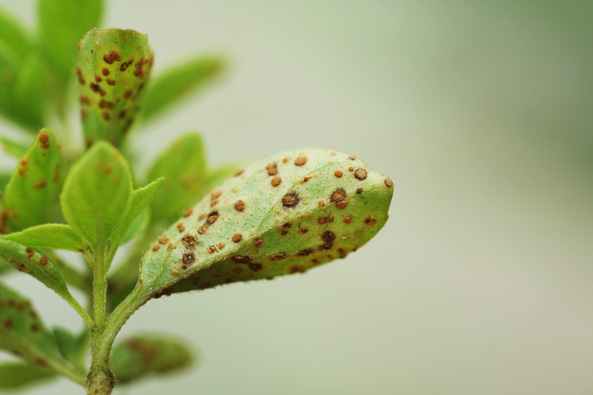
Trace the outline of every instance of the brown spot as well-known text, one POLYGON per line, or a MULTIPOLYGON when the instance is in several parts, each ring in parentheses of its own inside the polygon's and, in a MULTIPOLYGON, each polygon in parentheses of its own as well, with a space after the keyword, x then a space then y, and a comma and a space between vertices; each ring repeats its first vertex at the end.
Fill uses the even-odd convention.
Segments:
POLYGON ((82 73, 82 71, 80 67, 77 67, 76 72, 78 79, 79 83, 82 85, 84 85, 86 82, 82 73))
POLYGON ((389 188, 393 187, 393 182, 389 179, 391 178, 386 178, 384 181, 385 185, 389 188))
POLYGON ((361 168, 359 168, 354 172, 355 178, 357 178, 359 180, 363 180, 367 178, 367 171, 361 168))
POLYGON ((113 171, 113 167, 108 165, 107 165, 104 170, 105 174, 109 174, 113 171))
POLYGON ((108 112, 104 112, 103 111, 102 116, 105 121, 109 121, 110 119, 110 114, 108 112))
POLYGON ((325 202, 321 201, 318 202, 318 207, 323 207, 325 206, 325 202))
POLYGON ((6 318, 8 319, 5 319, 4 324, 5 328, 12 328, 13 324, 12 320, 10 318, 6 318))
POLYGON ((116 52, 112 50, 108 54, 104 55, 103 59, 107 64, 111 64, 115 61, 120 61, 121 59, 120 55, 116 52))
POLYGON ((193 211, 193 210, 194 209, 190 208, 186 210, 185 210, 183 214, 184 217, 188 217, 192 215, 193 211))
POLYGON ((342 171, 338 170, 337 169, 334 173, 335 176, 339 178, 343 176, 343 175, 342 171))
POLYGON ((182 258, 182 267, 186 270, 189 266, 195 262, 195 255, 191 252, 187 252, 189 253, 185 253, 182 258))
POLYGON ((225 247, 225 243, 221 241, 220 243, 219 241, 218 247, 219 249, 223 249, 225 247))
POLYGON ((40 259, 40 263, 43 267, 44 266, 48 263, 48 261, 47 257, 43 256, 40 259))
POLYGON ((303 178, 302 183, 304 183, 308 182, 311 178, 311 176, 307 176, 303 178))
POLYGON ((350 216, 346 216, 345 218, 344 216, 343 222, 347 224, 350 224, 352 222, 352 218, 350 216))
POLYGON ((177 276, 181 273, 174 268, 172 266, 170 271, 172 275, 176 277, 177 276))
POLYGON ((255 247, 257 248, 261 247, 264 243, 263 239, 259 238, 260 239, 256 239, 254 242, 255 247))
POLYGON ((347 196, 347 194, 345 190, 340 188, 338 189, 337 189, 332 193, 330 197, 330 201, 335 203, 336 202, 340 202, 344 200, 347 196))
POLYGON ((186 228, 185 227, 183 223, 178 223, 177 226, 177 228, 180 233, 184 232, 186 228))
POLYGON ((30 327, 31 331, 36 332, 40 331, 39 330, 39 326, 35 323, 32 323, 30 327))
POLYGON ((123 62, 120 66, 120 71, 122 72, 126 71, 130 64, 131 63, 123 62))
POLYGON ((275 176, 271 181, 271 185, 275 187, 279 185, 280 185, 281 181, 282 181, 280 177, 279 176, 275 176))
POLYGON ((170 250, 174 249, 174 244, 172 243, 170 243, 167 248, 168 251, 172 251, 170 250))
POLYGON ((210 207, 214 207, 219 201, 219 199, 215 199, 211 201, 210 206, 210 207))
POLYGON ((243 169, 239 169, 234 175, 235 176, 241 176, 239 175, 243 174, 244 170, 243 169))
POLYGON ((110 78, 106 78, 106 83, 111 86, 115 85, 115 81, 114 80, 110 78))
POLYGON ((222 195, 222 191, 212 191, 210 194, 212 200, 217 199, 222 195))
POLYGON ((237 274, 240 274, 243 270, 243 268, 239 267, 237 267, 233 269, 233 272, 237 274))
POLYGON ((355 170, 354 169, 353 167, 349 167, 349 169, 347 169, 351 172, 355 170))
POLYGON ((293 265, 289 267, 289 273, 291 274, 298 273, 302 273, 306 271, 305 267, 301 265, 293 265))
POLYGON ((49 141, 49 137, 48 133, 44 132, 41 132, 39 136, 39 140, 42 148, 45 149, 49 148, 50 144, 49 141))
POLYGON ((282 203, 284 207, 291 208, 293 208, 297 206, 300 201, 299 195, 293 192, 291 192, 287 194, 282 198, 282 203))
POLYGON ((365 224, 369 226, 373 226, 375 225, 377 221, 374 217, 370 216, 367 216, 364 221, 364 225, 365 224))
POLYGON ((95 93, 99 93, 101 97, 105 96, 106 93, 98 84, 90 82, 89 85, 90 89, 95 93))
POLYGON ((114 105, 113 103, 102 99, 99 103, 99 107, 102 109, 113 109, 114 105))
POLYGON ((102 71, 103 76, 109 76, 110 72, 109 73, 109 69, 105 68, 103 68, 102 71))
POLYGON ((154 245, 152 249, 153 252, 155 252, 159 251, 161 247, 158 245, 154 245))
POLYGON ((251 263, 247 266, 253 271, 256 272, 262 269, 263 267, 263 265, 258 263, 251 263))
POLYGON ((131 97, 133 92, 131 91, 133 90, 129 89, 124 92, 124 96, 125 98, 129 98, 131 97))
POLYGON ((162 237, 158 239, 158 242, 163 245, 167 244, 169 242, 169 238, 165 237, 162 237))
POLYGON ((341 201, 337 203, 336 206, 339 209, 343 209, 348 205, 348 201, 341 201))
POLYGON ((303 166, 307 161, 307 157, 305 156, 301 156, 297 158, 296 158, 294 162, 295 165, 298 166, 303 166))
POLYGON ((204 234, 207 230, 208 229, 208 225, 205 225, 203 226, 198 229, 198 233, 200 234, 204 234))
POLYGON ((247 263, 251 262, 251 257, 250 257, 246 255, 234 255, 231 259, 233 262, 238 263, 247 263))
MULTIPOLYGON (((87 118, 87 112, 85 110, 81 110, 80 113, 82 122, 83 121, 87 118)), ((87 147, 89 147, 93 144, 88 139, 86 143, 87 147)))
POLYGON ((268 164, 266 168, 268 173, 270 176, 275 175, 278 173, 277 165, 275 162, 273 163, 268 164))
POLYGON ((333 243, 336 237, 334 233, 331 231, 325 231, 321 236, 321 238, 324 242, 325 243, 319 247, 322 249, 330 249, 333 247, 333 243))
POLYGON ((90 104, 90 100, 89 98, 85 96, 81 96, 80 99, 80 103, 84 105, 90 105, 91 103, 90 104))
POLYGON ((273 261, 278 260, 282 260, 286 258, 287 256, 287 254, 283 252, 276 254, 272 254, 270 257, 271 260, 273 261))
POLYGON ((362 188, 358 188, 356 191, 356 194, 362 194, 363 190, 362 188))
POLYGON ((23 159, 20 159, 19 163, 24 166, 27 165, 28 161, 26 158, 21 158, 23 159))
POLYGON ((341 258, 345 258, 347 254, 347 251, 346 250, 342 248, 338 248, 338 250, 337 251, 340 257, 341 258))
POLYGON ((238 243, 242 240, 242 235, 237 233, 233 235, 232 240, 233 242, 238 243))
POLYGON ((211 224, 215 223, 218 218, 218 212, 216 211, 209 213, 207 220, 206 220, 208 224, 213 225, 211 224))
POLYGON ((318 223, 321 225, 322 225, 326 223, 330 223, 334 221, 334 218, 331 214, 326 217, 321 217, 318 219, 318 223))
POLYGON ((35 251, 29 248, 27 248, 26 251, 29 260, 33 260, 32 259, 35 253, 35 251))
POLYGON ((184 236, 181 241, 184 246, 189 249, 191 249, 195 248, 197 239, 193 236, 188 234, 189 235, 184 236))
POLYGON ((98 83, 102 82, 102 78, 98 75, 96 75, 95 78, 95 82, 98 83))
POLYGON ((243 201, 242 200, 238 200, 234 205, 236 210, 241 212, 244 211, 245 207, 245 205, 243 201))
POLYGON ((40 366, 45 366, 47 365, 47 361, 39 357, 34 359, 34 363, 40 366))
POLYGON ((199 215, 198 218, 200 220, 204 219, 206 216, 206 215, 207 214, 203 213, 199 215))
POLYGON ((284 157, 286 158, 283 158, 282 162, 283 160, 283 163, 287 163, 288 162, 288 158, 284 157))
POLYGON ((310 249, 304 249, 297 252, 297 255, 302 256, 307 256, 311 254, 312 252, 312 250, 310 249))
POLYGON ((211 254, 215 252, 217 252, 217 250, 216 246, 212 245, 208 247, 208 252, 211 254))

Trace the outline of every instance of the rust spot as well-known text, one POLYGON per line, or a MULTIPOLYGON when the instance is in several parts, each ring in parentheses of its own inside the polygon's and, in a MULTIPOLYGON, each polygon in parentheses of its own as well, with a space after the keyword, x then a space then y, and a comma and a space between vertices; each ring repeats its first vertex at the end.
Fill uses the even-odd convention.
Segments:
POLYGON ((84 85, 86 82, 82 73, 82 71, 80 67, 77 67, 76 72, 78 79, 79 83, 82 85, 84 85))
POLYGON ((241 212, 244 211, 245 207, 245 205, 243 201, 242 200, 238 200, 234 205, 236 210, 241 212))
POLYGON ((182 266, 185 270, 186 269, 192 264, 195 262, 195 255, 191 252, 187 252, 189 253, 185 253, 182 258, 182 266))
POLYGON ((193 211, 193 210, 194 209, 190 208, 186 210, 185 210, 183 214, 184 217, 188 217, 192 215, 193 211))
POLYGON ((362 188, 358 188, 356 191, 356 194, 362 194, 363 190, 362 188))
POLYGON ((251 262, 251 257, 250 257, 246 255, 234 255, 231 259, 233 262, 238 263, 247 263, 251 262))
POLYGON ((115 61, 120 61, 121 59, 120 55, 116 52, 112 50, 108 54, 104 55, 103 59, 107 64, 111 64, 115 61))
POLYGON ((299 204, 300 200, 298 194, 294 192, 291 192, 287 194, 282 198, 282 203, 284 207, 290 208, 294 208, 295 207, 299 204))
POLYGON ((195 237, 191 235, 187 234, 189 235, 184 236, 181 241, 184 246, 189 249, 192 249, 196 247, 197 241, 195 237))
POLYGON ((232 238, 233 242, 238 243, 242 240, 242 235, 237 233, 235 234, 234 234, 232 238))
POLYGON ((180 272, 175 269, 176 268, 171 267, 170 271, 172 275, 176 277, 177 276, 179 276, 180 272))
POLYGON ((105 174, 109 174, 113 171, 113 167, 108 165, 107 165, 104 170, 105 174))
POLYGON ((26 158, 23 158, 19 161, 20 165, 27 165, 28 161, 26 158))
POLYGON ((172 251, 170 250, 174 249, 174 244, 172 243, 170 243, 167 248, 168 251, 172 251))
POLYGON ((121 63, 120 67, 120 71, 122 72, 126 71, 130 64, 131 63, 124 62, 122 63, 121 63))
POLYGON ((110 72, 109 73, 109 69, 105 68, 103 68, 102 71, 103 76, 109 76, 110 72))
POLYGON ((36 332, 40 331, 39 330, 39 326, 35 323, 32 323, 30 327, 31 331, 36 332))
POLYGON ((219 241, 218 247, 219 249, 223 249, 225 247, 225 243, 221 241, 220 243, 219 241))
POLYGON ((321 238, 324 242, 325 243, 319 247, 322 249, 330 249, 333 247, 333 243, 336 237, 334 233, 331 231, 325 231, 321 236, 321 238))
POLYGON ((301 183, 305 183, 309 181, 311 178, 311 176, 307 176, 305 177, 304 177, 302 181, 301 182, 301 183))
MULTIPOLYGON (((87 118, 87 112, 85 110, 81 110, 80 113, 82 122, 83 121, 87 118)), ((93 144, 88 139, 86 143, 87 147, 89 147, 93 144)))
POLYGON ((261 247, 264 243, 263 239, 259 238, 260 239, 256 239, 254 242, 255 247, 257 248, 261 247))
POLYGON ((215 199, 211 201, 210 206, 210 207, 214 207, 219 201, 219 199, 215 199))
POLYGON ((268 175, 272 176, 277 174, 278 172, 277 165, 275 162, 267 165, 266 170, 267 168, 268 175))
POLYGON ((102 82, 102 78, 98 75, 96 75, 95 78, 95 82, 98 83, 102 82))
POLYGON ((275 176, 271 181, 271 185, 275 187, 279 185, 282 181, 280 177, 279 176, 275 176))
POLYGON ((33 249, 27 248, 26 251, 29 260, 33 260, 32 259, 35 253, 33 249))
POLYGON ((339 209, 343 209, 348 205, 348 201, 341 201, 337 203, 336 206, 339 209))
POLYGON ((159 251, 161 247, 159 246, 161 245, 154 245, 152 249, 153 252, 155 252, 159 251))
POLYGON ((349 170, 351 172, 355 171, 354 170, 354 168, 353 167, 349 167, 348 171, 349 170))
POLYGON ((355 178, 356 178, 359 180, 363 180, 367 178, 367 171, 361 168, 358 168, 354 173, 355 178))
POLYGON ((13 327, 13 323, 11 319, 10 318, 6 318, 8 319, 5 319, 4 324, 5 328, 7 328, 8 329, 13 327))
POLYGON ((209 214, 207 219, 206 222, 211 225, 216 222, 216 221, 218 218, 218 211, 214 211, 209 214))
POLYGON ((158 239, 158 242, 163 245, 167 244, 169 242, 169 238, 165 237, 162 237, 158 239))
POLYGON ((45 149, 49 148, 50 146, 49 137, 48 133, 44 132, 41 132, 39 136, 39 140, 42 148, 45 149))
POLYGON ((131 89, 127 89, 124 93, 124 98, 126 98, 126 99, 131 97, 133 92, 132 91, 131 89))
POLYGON ((283 158, 282 162, 283 160, 283 163, 287 163, 288 162, 288 158, 284 157, 286 158, 283 158))
POLYGON ((102 109, 113 109, 114 105, 113 103, 102 99, 99 103, 99 107, 102 109))
POLYGON ((350 216, 346 216, 345 218, 344 216, 343 222, 347 224, 350 224, 352 222, 352 218, 350 216))
POLYGON ((44 266, 48 263, 48 261, 47 257, 43 256, 40 259, 40 263, 43 267, 44 266))
POLYGON ((340 257, 341 258, 345 258, 347 254, 347 251, 346 250, 342 248, 338 248, 337 251, 340 257))
POLYGON ((297 158, 296 158, 294 162, 295 165, 298 166, 303 166, 307 161, 307 157, 305 156, 301 156, 297 158))
POLYGON ((341 188, 340 188, 338 189, 337 189, 332 193, 330 197, 330 201, 335 203, 343 201, 347 196, 347 194, 345 190, 341 188))
POLYGON ((108 112, 104 112, 103 111, 102 116, 105 121, 109 121, 110 119, 110 114, 108 112))
POLYGON ((106 93, 98 84, 90 82, 89 85, 90 89, 95 93, 99 93, 101 97, 105 96, 106 93))
POLYGON ((283 252, 277 254, 273 254, 270 256, 270 260, 274 261, 277 260, 282 260, 286 258, 287 256, 287 254, 283 252))
POLYGON ((260 271, 263 267, 263 265, 258 263, 252 263, 248 264, 249 269, 255 272, 260 271))
POLYGON ((183 223, 178 223, 177 226, 177 228, 180 233, 184 232, 186 228, 185 227, 183 223))
POLYGON ((338 170, 337 169, 334 173, 335 176, 339 178, 343 176, 343 175, 342 171, 338 170))
POLYGON ((370 216, 367 216, 364 221, 364 224, 369 226, 373 226, 375 225, 377 221, 374 217, 370 216))
POLYGON ((385 185, 389 188, 393 187, 393 183, 390 178, 386 178, 384 181, 385 185))
POLYGON ((321 201, 318 202, 318 207, 325 207, 325 202, 321 201))
POLYGON ((208 252, 211 254, 215 252, 217 252, 217 250, 216 246, 212 245, 208 247, 208 252))
POLYGON ((238 274, 242 273, 243 269, 244 268, 238 267, 237 267, 233 269, 233 272, 237 274, 238 274))
POLYGON ((90 104, 90 100, 89 98, 85 96, 81 96, 80 99, 80 103, 84 105, 90 105, 91 103, 90 104))
POLYGON ((239 169, 234 175, 235 176, 241 176, 239 175, 243 174, 244 170, 243 169, 239 169))
POLYGON ((312 249, 304 249, 297 252, 297 255, 302 256, 307 256, 311 254, 312 253, 312 249))
POLYGON ((212 200, 218 199, 222 194, 222 191, 212 191, 210 194, 212 200))
POLYGON ((198 233, 200 234, 204 234, 207 230, 208 229, 208 225, 205 225, 203 226, 198 229, 198 233))
POLYGON ((302 273, 306 271, 305 267, 301 265, 293 265, 289 267, 289 273, 291 274, 298 273, 302 273))
POLYGON ((106 78, 106 83, 111 86, 114 86, 115 85, 115 81, 114 80, 110 78, 106 78))
POLYGON ((330 223, 334 221, 334 218, 331 214, 326 217, 321 217, 318 219, 318 223, 321 225, 322 225, 326 223, 330 223))

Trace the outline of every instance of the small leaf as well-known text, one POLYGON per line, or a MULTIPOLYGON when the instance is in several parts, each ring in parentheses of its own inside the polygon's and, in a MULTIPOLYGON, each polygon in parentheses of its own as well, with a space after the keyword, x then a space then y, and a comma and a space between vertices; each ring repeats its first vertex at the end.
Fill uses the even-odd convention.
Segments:
POLYGON ((3 10, 0 10, 0 44, 2 44, 14 54, 18 59, 23 59, 30 48, 31 42, 29 35, 21 24, 14 18, 10 15, 6 14, 3 10))
POLYGON ((17 229, 21 229, 43 223, 51 222, 59 208, 57 202, 60 185, 60 176, 61 154, 55 137, 49 129, 42 129, 34 142, 17 166, 6 189, 4 198, 9 219, 17 229))
POLYGON ((28 387, 41 384, 48 380, 56 377, 55 373, 49 369, 38 366, 26 364, 18 362, 5 362, 0 364, 0 391, 12 390, 14 391, 21 390, 28 387))
POLYGON ((71 168, 66 178, 61 196, 62 211, 67 221, 74 230, 85 239, 94 251, 101 248, 105 248, 109 239, 121 223, 122 214, 129 210, 132 199, 132 180, 128 164, 119 151, 106 142, 100 141, 93 145, 71 168))
POLYGON ((0 142, 5 152, 13 157, 17 159, 21 159, 26 153, 29 147, 29 145, 13 140, 7 137, 0 136, 0 142))
POLYGON ((122 142, 126 133, 131 127, 143 101, 143 90, 148 80, 152 68, 153 56, 146 36, 134 31, 114 29, 104 30, 93 29, 86 34, 81 46, 77 70, 77 76, 81 106, 81 117, 87 146, 100 139, 105 139, 117 146, 122 142))
POLYGON ((199 89, 207 82, 219 75, 223 65, 223 61, 219 58, 215 57, 200 57, 191 60, 181 65, 173 67, 157 77, 154 82, 151 84, 146 97, 144 109, 144 119, 148 121, 156 117, 166 110, 177 105, 179 101, 188 96, 191 92, 199 89))
POLYGON ((194 359, 187 345, 187 341, 176 339, 170 335, 143 334, 132 337, 116 344, 112 352, 111 361, 111 367, 117 381, 123 384, 152 375, 157 375, 175 372, 187 367, 192 363, 194 359))
POLYGON ((122 240, 121 245, 125 244, 130 241, 135 237, 145 231, 150 221, 150 212, 148 209, 144 209, 133 222, 129 229, 122 240))
POLYGON ((83 251, 85 247, 84 242, 70 226, 62 224, 46 224, 24 229, 20 232, 12 233, 2 237, 3 239, 10 240, 24 245, 29 247, 40 248, 48 248, 74 251, 78 252, 83 251))
POLYGON ((52 336, 47 331, 43 323, 29 301, 24 298, 15 291, 5 285, 0 283, 0 348, 18 355, 28 363, 39 366, 47 366, 52 360, 57 358, 57 351, 52 336))
POLYGON ((59 352, 64 358, 75 366, 80 368, 84 368, 89 339, 89 331, 85 328, 78 336, 65 329, 60 327, 54 327, 53 332, 59 352))
POLYGON ((58 267, 46 257, 34 250, 18 243, 0 238, 0 261, 32 276, 54 291, 67 301, 72 299, 61 273, 58 267))
POLYGON ((104 7, 102 0, 38 0, 38 17, 40 28, 40 37, 41 45, 57 74, 64 83, 70 80, 76 57, 79 42, 86 32, 93 28, 97 27, 100 23, 104 7))
POLYGON ((152 222, 170 221, 178 216, 183 211, 198 200, 200 190, 207 177, 207 166, 202 137, 197 133, 188 133, 178 139, 164 152, 160 155, 149 170, 148 179, 153 180, 164 175, 165 179, 163 187, 163 192, 155 197, 151 205, 152 222))
POLYGON ((12 108, 13 116, 18 117, 29 132, 34 133, 40 128, 44 126, 44 116, 46 101, 46 95, 47 71, 41 58, 36 53, 32 53, 27 56, 19 67, 13 89, 12 98, 12 108))
POLYGON ((388 218, 387 213, 393 192, 393 183, 386 177, 370 170, 365 163, 349 155, 321 149, 307 149, 281 153, 249 166, 245 171, 223 183, 166 231, 148 251, 142 261, 139 293, 136 297, 142 298, 211 287, 232 282, 268 279, 278 276, 302 272, 334 259, 343 257, 362 246, 378 232, 388 218))

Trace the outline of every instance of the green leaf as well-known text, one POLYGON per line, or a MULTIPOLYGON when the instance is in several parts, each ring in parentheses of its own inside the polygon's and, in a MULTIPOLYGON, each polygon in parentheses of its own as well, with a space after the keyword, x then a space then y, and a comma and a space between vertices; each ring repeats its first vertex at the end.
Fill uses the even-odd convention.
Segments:
POLYGON ((341 258, 362 246, 376 234, 385 223, 393 191, 393 183, 386 177, 369 169, 364 162, 346 154, 324 149, 304 149, 281 153, 249 166, 244 172, 226 181, 171 226, 151 247, 142 260, 138 299, 197 289, 204 289, 227 283, 272 278, 277 276, 303 272, 337 258, 341 258))
POLYGON ((54 327, 53 332, 59 352, 64 358, 75 366, 84 370, 86 356, 89 340, 89 331, 85 328, 78 336, 65 329, 60 327, 54 327))
POLYGON ((173 67, 157 77, 152 85, 150 85, 146 98, 144 108, 144 119, 148 121, 156 117, 166 110, 175 106, 181 100, 220 74, 223 67, 223 60, 217 57, 200 57, 188 61, 183 64, 173 67))
POLYGON ((144 209, 133 222, 129 229, 122 240, 121 245, 125 244, 133 239, 133 238, 142 233, 146 230, 148 225, 150 221, 150 212, 148 209, 144 209))
POLYGON ((216 187, 223 182, 233 176, 239 172, 241 172, 244 167, 237 163, 232 163, 220 166, 209 172, 206 180, 201 188, 201 192, 199 197, 201 197, 211 190, 216 187))
POLYGON ((194 360, 186 341, 174 337, 170 335, 146 334, 142 334, 127 339, 116 344, 112 352, 111 361, 112 370, 118 382, 124 384, 149 376, 177 372, 187 367, 192 364, 194 360))
POLYGON ((12 98, 12 112, 14 117, 19 119, 21 123, 29 133, 35 133, 45 124, 44 119, 46 100, 47 71, 41 58, 35 53, 30 53, 19 67, 13 89, 12 98))
POLYGON ((128 165, 119 151, 106 142, 100 141, 93 145, 71 168, 66 178, 61 196, 62 210, 65 218, 70 225, 92 248, 94 252, 106 247, 110 238, 120 225, 122 218, 122 213, 126 213, 130 207, 132 199, 132 179, 128 165))
POLYGON ((13 157, 17 159, 21 159, 26 153, 29 147, 29 145, 13 140, 7 137, 0 136, 0 142, 5 152, 13 157))
POLYGON ((51 379, 57 377, 55 373, 49 369, 38 366, 26 364, 18 362, 5 362, 0 364, 0 391, 12 390, 14 391, 21 390, 28 387, 41 384, 51 379))
POLYGON ((33 226, 38 224, 50 222, 55 217, 59 207, 57 203, 60 185, 60 176, 61 156, 56 138, 50 130, 42 129, 33 144, 28 150, 17 166, 6 189, 4 198, 9 219, 19 229, 33 226))
POLYGON ((2 10, 0 10, 0 44, 2 44, 18 58, 23 59, 31 46, 31 41, 29 35, 21 24, 14 18, 6 13, 2 10))
POLYGON ((80 237, 70 226, 62 224, 47 224, 40 225, 26 229, 20 232, 12 233, 2 237, 3 239, 10 240, 24 245, 29 247, 40 248, 48 248, 74 251, 79 252, 83 251, 85 247, 84 242, 80 237))
POLYGON ((40 30, 40 37, 41 45, 57 74, 64 83, 69 81, 74 65, 77 53, 77 47, 86 32, 100 24, 104 8, 102 0, 38 0, 38 15, 40 30))
POLYGON ((92 29, 82 41, 77 70, 77 75, 81 106, 81 115, 84 135, 88 145, 100 139, 106 139, 118 147, 131 127, 142 104, 144 89, 152 70, 153 56, 146 36, 134 31, 114 29, 104 30, 92 29))
POLYGON ((29 301, 5 285, 0 283, 0 349, 6 350, 20 356, 24 360, 29 363, 38 366, 47 366, 57 358, 57 351, 52 336, 47 331, 43 323, 29 301))
POLYGON ((165 179, 163 187, 163 192, 155 197, 151 205, 151 216, 153 224, 164 221, 169 222, 198 200, 201 188, 207 178, 207 165, 202 138, 198 133, 188 133, 178 139, 164 152, 160 155, 149 170, 148 179, 153 180, 164 175, 165 179))
POLYGON ((23 245, 0 237, 0 262, 4 263, 30 275, 35 278, 62 297, 67 301, 73 300, 70 294, 60 271, 58 267, 46 257, 34 250, 23 245))

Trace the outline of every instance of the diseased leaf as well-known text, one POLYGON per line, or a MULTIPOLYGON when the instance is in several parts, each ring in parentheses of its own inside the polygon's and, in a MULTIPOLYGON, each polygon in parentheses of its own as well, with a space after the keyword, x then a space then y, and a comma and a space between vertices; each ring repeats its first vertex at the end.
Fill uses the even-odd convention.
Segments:
POLYGON ((0 282, 0 348, 18 355, 28 363, 39 366, 45 366, 51 363, 51 360, 57 359, 57 353, 52 336, 48 333, 43 323, 29 301, 5 285, 0 282))
POLYGON ((84 369, 85 362, 89 339, 89 331, 85 329, 78 335, 72 333, 66 329, 59 327, 55 327, 53 330, 54 337, 60 354, 68 361, 78 368, 84 369))
POLYGON ((77 47, 86 32, 100 24, 104 8, 102 0, 38 0, 38 17, 40 28, 40 36, 41 46, 59 77, 64 83, 70 80, 77 53, 77 47))
POLYGON ((39 385, 48 381, 49 379, 56 378, 56 373, 44 367, 26 364, 19 362, 5 362, 0 364, 0 391, 5 391, 10 390, 14 391, 21 390, 30 386, 39 385))
POLYGON ((214 169, 209 172, 206 180, 202 186, 199 195, 198 193, 199 198, 203 197, 209 191, 242 170, 246 166, 242 166, 237 163, 231 163, 220 166, 214 169))
POLYGON ((13 157, 17 159, 21 159, 26 153, 29 147, 29 145, 13 140, 7 137, 0 136, 0 142, 5 152, 13 157))
POLYGON ((31 41, 29 35, 24 28, 17 20, 0 9, 0 45, 4 45, 16 58, 23 59, 31 47, 31 41))
POLYGON ((129 210, 132 199, 132 179, 128 165, 121 153, 105 141, 99 141, 90 148, 71 168, 66 178, 61 196, 62 210, 65 218, 70 225, 91 247, 93 252, 106 247, 109 239, 116 231, 121 222, 122 214, 129 210))
POLYGON ((250 166, 243 172, 223 183, 177 221, 156 241, 143 258, 140 279, 139 298, 213 287, 220 284, 261 279, 302 272, 334 259, 343 257, 362 246, 378 232, 388 218, 387 213, 393 192, 393 183, 386 177, 368 169, 365 163, 351 156, 330 150, 318 149, 304 149, 281 153, 250 166))
POLYGON ((4 263, 30 275, 35 278, 62 297, 68 301, 72 299, 61 273, 58 267, 46 257, 34 250, 18 243, 0 238, 0 262, 4 263))
POLYGON ((202 138, 198 133, 189 133, 180 137, 164 152, 154 162, 148 173, 148 179, 153 180, 159 177, 165 177, 162 193, 154 198, 151 205, 151 216, 153 224, 164 221, 170 221, 180 215, 180 213, 198 200, 201 188, 208 176, 207 171, 207 165, 202 138))
POLYGON ((144 119, 148 121, 156 117, 166 110, 178 104, 179 101, 185 98, 193 91, 197 90, 218 75, 222 69, 223 63, 222 59, 215 57, 198 57, 180 65, 174 67, 157 76, 154 82, 150 86, 147 93, 144 108, 144 119))
POLYGON ((29 247, 38 248, 48 248, 74 251, 79 252, 83 251, 85 247, 84 242, 80 237, 70 226, 62 224, 46 224, 24 229, 22 232, 10 233, 2 238, 13 241, 29 247))
POLYGON ((49 222, 55 217, 58 210, 58 198, 60 183, 61 154, 55 137, 49 129, 42 129, 33 143, 17 166, 6 189, 4 199, 8 217, 16 230, 49 222))
POLYGON ((146 334, 142 334, 127 339, 116 344, 112 352, 111 361, 112 370, 118 382, 124 384, 149 376, 177 372, 191 365, 194 359, 187 345, 187 341, 182 340, 170 335, 146 334))
POLYGON ((88 146, 99 139, 109 140, 114 146, 119 146, 132 125, 143 101, 143 91, 151 72, 153 60, 153 56, 146 36, 134 31, 114 29, 104 30, 94 29, 87 33, 82 43, 76 71, 80 96, 83 131, 88 146))

